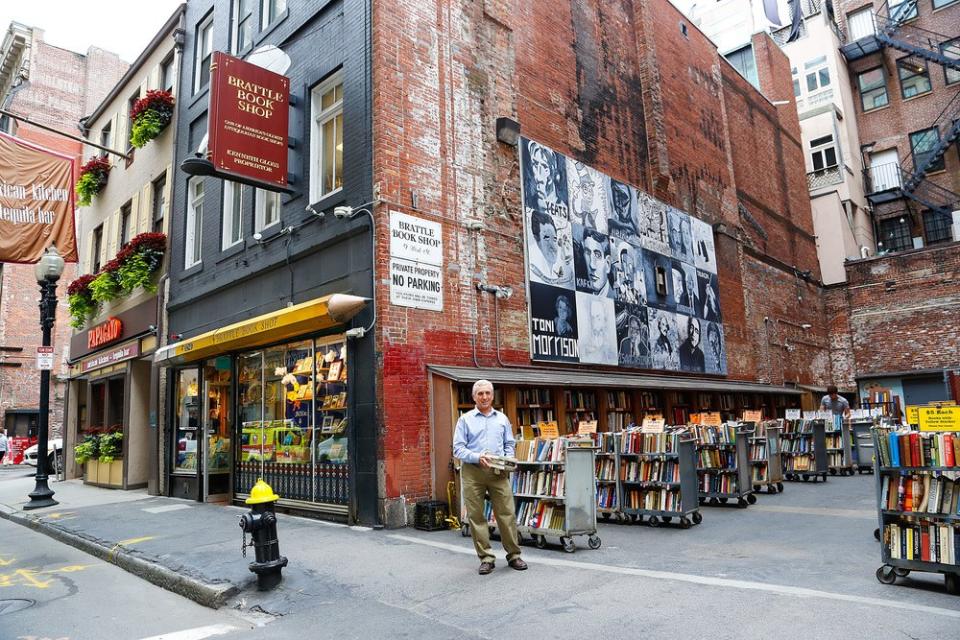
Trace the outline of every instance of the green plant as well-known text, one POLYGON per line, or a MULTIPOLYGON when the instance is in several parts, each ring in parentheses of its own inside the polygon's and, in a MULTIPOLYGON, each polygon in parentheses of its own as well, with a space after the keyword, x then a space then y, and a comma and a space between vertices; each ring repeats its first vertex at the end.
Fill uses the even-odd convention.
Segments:
POLYGON ((141 148, 160 134, 172 120, 174 103, 174 99, 171 93, 166 91, 155 90, 148 91, 146 96, 135 103, 129 115, 132 123, 130 141, 134 147, 141 148))
POLYGON ((78 180, 75 186, 75 191, 78 197, 77 205, 82 206, 90 206, 93 197, 100 193, 107 181, 111 166, 105 155, 100 157, 93 157, 81 167, 78 180))
POLYGON ((91 275, 83 275, 73 281, 69 286, 67 291, 68 295, 69 313, 71 317, 70 325, 75 328, 79 329, 83 327, 87 320, 95 314, 99 306, 97 302, 93 300, 89 287, 95 276, 91 275))
POLYGON ((99 462, 107 464, 117 459, 122 458, 122 453, 123 431, 118 431, 100 436, 99 445, 99 462))
POLYGON ((131 255, 117 270, 116 276, 120 289, 125 294, 130 294, 137 286, 141 286, 148 292, 152 293, 156 292, 156 284, 152 282, 152 277, 155 270, 152 266, 152 262, 144 252, 138 252, 131 255))
POLYGON ((98 303, 106 302, 115 299, 122 292, 114 271, 103 271, 96 276, 89 284, 90 293, 92 300, 98 303))
POLYGON ((74 446, 74 453, 75 459, 78 464, 85 464, 88 460, 96 458, 100 455, 99 448, 100 437, 96 435, 86 435, 84 441, 79 443, 74 446))

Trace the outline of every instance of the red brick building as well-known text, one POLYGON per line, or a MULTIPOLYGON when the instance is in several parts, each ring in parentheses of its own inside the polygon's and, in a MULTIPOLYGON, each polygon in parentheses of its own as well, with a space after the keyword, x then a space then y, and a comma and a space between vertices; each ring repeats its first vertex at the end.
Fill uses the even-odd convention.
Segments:
POLYGON ((459 405, 469 403, 469 382, 485 375, 504 391, 498 401, 515 422, 526 410, 523 391, 541 387, 552 418, 564 424, 567 389, 593 394, 599 429, 605 429, 625 409, 612 393, 625 392, 635 418, 647 407, 668 415, 710 409, 734 415, 743 408, 761 408, 769 415, 781 415, 785 406, 799 406, 800 398, 770 384, 825 384, 832 376, 830 333, 821 290, 799 129, 787 59, 767 36, 756 35, 753 42, 762 92, 751 86, 667 0, 640 0, 630 3, 487 0, 473 3, 409 2, 403 11, 373 10, 374 182, 379 201, 377 296, 381 374, 379 391, 382 410, 381 491, 387 523, 403 522, 403 504, 433 495, 444 496, 450 468, 450 440, 459 405), (689 377, 597 366, 532 364, 518 148, 497 141, 497 117, 519 122, 521 134, 713 226, 728 365, 728 375, 689 377), (443 226, 443 312, 418 310, 390 304, 390 211, 400 212, 443 226), (513 290, 508 298, 477 290, 477 283, 513 290))
MULTIPOLYGON (((42 30, 12 22, 4 35, 0 52, 0 102, 4 109, 38 123, 77 135, 75 123, 95 106, 118 80, 128 66, 114 54, 91 46, 85 55, 47 44, 42 30)), ((0 288, 0 411, 9 435, 24 436, 36 429, 38 411, 39 372, 36 368, 35 348, 41 341, 38 310, 39 290, 31 265, 3 264, 0 288)), ((55 360, 50 419, 51 437, 59 437, 63 414, 67 349, 70 334, 67 320, 65 287, 76 276, 76 265, 68 264, 58 286, 59 303, 54 331, 55 360)), ((81 144, 4 115, 0 121, 0 130, 59 153, 80 159, 81 144)))

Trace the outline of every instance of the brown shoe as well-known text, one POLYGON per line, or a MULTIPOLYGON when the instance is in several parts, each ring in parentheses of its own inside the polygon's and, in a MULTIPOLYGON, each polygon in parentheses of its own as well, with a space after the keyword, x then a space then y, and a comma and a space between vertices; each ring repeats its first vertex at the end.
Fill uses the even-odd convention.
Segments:
POLYGON ((479 569, 479 575, 486 575, 492 573, 495 567, 494 562, 481 562, 479 569))
POLYGON ((521 558, 515 558, 509 561, 509 566, 515 570, 520 571, 527 570, 528 566, 521 558))

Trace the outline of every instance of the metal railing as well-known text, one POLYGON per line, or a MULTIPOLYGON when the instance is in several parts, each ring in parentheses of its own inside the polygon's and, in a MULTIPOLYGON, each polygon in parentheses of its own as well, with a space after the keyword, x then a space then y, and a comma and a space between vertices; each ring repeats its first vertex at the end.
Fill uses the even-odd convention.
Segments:
POLYGON ((919 27, 907 22, 917 16, 917 0, 910 0, 890 7, 889 2, 885 2, 874 16, 874 27, 876 36, 887 44, 905 51, 915 49, 917 53, 926 58, 935 59, 940 64, 960 70, 960 43, 943 46, 951 37, 919 27))
POLYGON ((863 172, 864 176, 865 193, 868 195, 899 189, 902 184, 902 175, 903 171, 898 163, 889 163, 867 167, 863 172))
POLYGON ((926 180, 896 163, 888 163, 869 167, 863 170, 865 191, 867 196, 888 192, 896 192, 896 196, 906 197, 931 210, 952 211, 960 208, 960 195, 927 179, 926 180), (915 182, 915 186, 911 190, 907 190, 905 185, 909 182, 915 182))
POLYGON ((843 170, 841 166, 836 166, 806 173, 808 190, 812 191, 823 188, 842 183, 844 181, 843 170))
POLYGON ((959 90, 941 112, 929 128, 937 130, 938 139, 931 149, 924 153, 918 158, 915 153, 914 166, 914 175, 905 184, 905 189, 910 190, 914 189, 919 182, 923 180, 926 173, 941 159, 948 148, 960 135, 960 92, 959 90))

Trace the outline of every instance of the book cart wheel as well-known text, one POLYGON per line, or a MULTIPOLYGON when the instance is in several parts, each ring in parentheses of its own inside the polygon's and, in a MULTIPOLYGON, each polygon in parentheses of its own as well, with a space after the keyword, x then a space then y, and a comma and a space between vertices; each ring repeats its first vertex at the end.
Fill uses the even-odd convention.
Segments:
POLYGON ((774 494, 778 493, 778 489, 777 488, 774 484, 770 484, 767 488, 767 493, 770 494, 774 494))
POLYGON ((612 514, 608 513, 605 512, 601 514, 602 519, 605 521, 610 521, 611 515, 612 514))
POLYGON ((948 573, 944 574, 945 580, 945 586, 948 593, 955 595, 960 595, 960 575, 948 573))
POLYGON ((718 499, 721 504, 727 504, 728 500, 728 499, 724 497, 722 497, 718 499))
POLYGON ((898 567, 893 569, 896 576, 901 577, 905 577, 909 575, 910 574, 910 570, 909 569, 901 568, 898 567))
POLYGON ((777 491, 782 493, 784 490, 784 484, 781 482, 777 482, 777 491))
POLYGON ((644 522, 643 517, 641 514, 633 514, 629 516, 630 519, 633 524, 641 524, 644 522))
POLYGON ((830 468, 830 470, 829 471, 831 475, 837 475, 837 469, 835 468, 830 468))
POLYGON ((705 498, 700 497, 699 499, 698 497, 698 504, 702 506, 703 505, 707 504, 708 500, 705 498))
POLYGON ((693 523, 699 525, 702 521, 702 515, 698 512, 693 512, 692 517, 693 523))
POLYGON ((669 523, 672 521, 672 517, 670 516, 663 516, 662 518, 662 522, 665 523, 669 523))
POLYGON ((874 532, 874 536, 877 541, 879 541, 881 540, 880 536, 880 532, 879 528, 875 528, 874 532))
POLYGON ((876 574, 877 580, 883 584, 891 585, 895 583, 897 577, 892 566, 885 565, 877 569, 876 574))
POLYGON ((544 535, 535 536, 535 543, 538 548, 542 549, 546 547, 546 539, 544 535))
POLYGON ((561 537, 560 541, 563 546, 563 550, 568 553, 574 553, 576 550, 576 546, 572 538, 568 537, 561 537))
POLYGON ((600 548, 601 544, 601 540, 597 535, 593 535, 588 538, 588 544, 589 548, 595 550, 600 548))
POLYGON ((660 523, 659 517, 655 516, 651 516, 648 518, 648 522, 649 526, 654 527, 658 527, 660 523))
POLYGON ((757 498, 755 494, 752 493, 747 495, 746 499, 749 504, 754 504, 757 502, 757 498))
POLYGON ((737 504, 738 508, 745 508, 749 505, 747 500, 743 498, 739 498, 737 504))
MULTIPOLYGON (((805 483, 806 482, 810 480, 810 476, 808 474, 804 474, 802 475, 802 479, 805 483)), ((816 477, 814 477, 815 482, 816 481, 816 477)))
POLYGON ((469 525, 465 523, 461 525, 460 530, 462 537, 468 537, 470 536, 469 525))
POLYGON ((680 527, 683 529, 687 529, 691 527, 692 525, 691 520, 685 516, 680 518, 679 523, 680 527))

